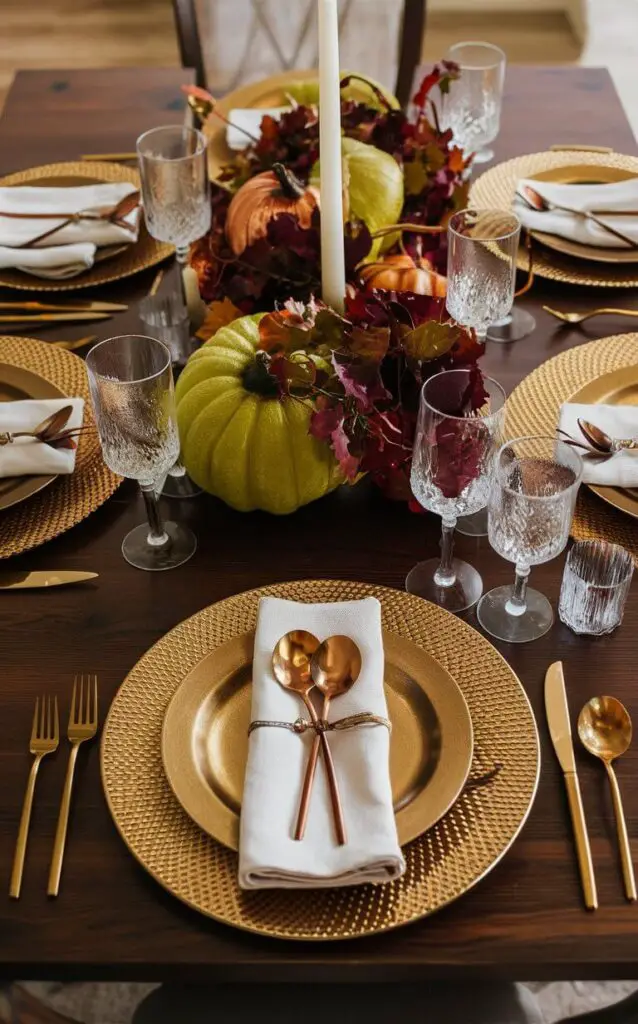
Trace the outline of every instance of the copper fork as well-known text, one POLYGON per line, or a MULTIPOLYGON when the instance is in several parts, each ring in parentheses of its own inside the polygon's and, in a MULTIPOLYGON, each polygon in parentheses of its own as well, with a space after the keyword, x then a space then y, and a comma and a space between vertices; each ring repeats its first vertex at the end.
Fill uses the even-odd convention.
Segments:
POLYGON ((30 742, 30 753, 34 756, 29 775, 23 805, 15 851, 11 876, 9 894, 13 898, 18 899, 20 894, 30 821, 37 774, 41 761, 46 755, 55 751, 59 743, 59 723, 57 698, 44 697, 36 699, 30 742))
POLYGON ((97 675, 75 675, 73 690, 72 702, 68 726, 68 737, 71 747, 56 832, 47 891, 49 896, 58 896, 66 839, 75 765, 79 748, 82 743, 93 738, 96 734, 98 726, 98 700, 97 675))

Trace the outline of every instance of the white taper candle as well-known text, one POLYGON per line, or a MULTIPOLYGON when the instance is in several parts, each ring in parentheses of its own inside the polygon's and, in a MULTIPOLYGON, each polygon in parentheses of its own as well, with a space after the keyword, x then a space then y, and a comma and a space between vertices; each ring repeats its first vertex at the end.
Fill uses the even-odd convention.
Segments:
POLYGON ((345 284, 344 232, 343 217, 340 88, 340 80, 337 0, 318 0, 319 74, 319 99, 320 133, 319 137, 321 236, 321 271, 322 295, 324 302, 341 313, 344 307, 345 284))

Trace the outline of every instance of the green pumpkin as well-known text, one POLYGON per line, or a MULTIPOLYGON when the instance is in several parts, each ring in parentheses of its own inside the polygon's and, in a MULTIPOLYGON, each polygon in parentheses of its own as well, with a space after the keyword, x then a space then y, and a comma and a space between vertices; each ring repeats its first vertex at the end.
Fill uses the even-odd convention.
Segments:
POLYGON ((310 402, 276 396, 271 381, 255 358, 259 342, 258 322, 264 314, 243 317, 222 328, 205 344, 191 356, 176 385, 177 414, 183 463, 195 483, 239 511, 262 510, 277 514, 286 514, 324 495, 344 480, 328 444, 308 433, 312 406, 310 402))
MULTIPOLYGON (((342 100, 363 103, 372 108, 381 110, 385 109, 371 85, 376 87, 392 109, 400 109, 399 100, 384 86, 370 77, 359 75, 340 91, 342 100)), ((285 89, 286 94, 293 98, 298 104, 310 106, 319 104, 319 82, 317 78, 304 81, 294 81, 286 84, 285 89)), ((342 80, 352 72, 341 71, 340 76, 342 80)))
MULTIPOLYGON (((342 156, 347 177, 349 204, 349 216, 364 222, 371 233, 397 223, 403 208, 404 200, 404 184, 403 173, 397 161, 389 154, 371 145, 346 137, 342 137, 342 156)), ((320 184, 320 162, 316 162, 311 172, 310 183, 317 188, 320 184)), ((375 239, 367 259, 374 259, 378 256, 383 239, 375 239)))

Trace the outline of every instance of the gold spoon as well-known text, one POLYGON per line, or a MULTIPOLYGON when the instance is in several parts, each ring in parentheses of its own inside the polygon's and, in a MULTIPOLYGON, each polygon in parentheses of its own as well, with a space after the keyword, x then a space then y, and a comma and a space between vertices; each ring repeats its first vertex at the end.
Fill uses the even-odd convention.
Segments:
POLYGON ((629 451, 638 449, 638 440, 634 438, 622 439, 616 439, 611 437, 599 427, 579 417, 577 423, 583 435, 592 447, 603 454, 615 454, 624 450, 629 451))
MULTIPOLYGON (((330 703, 332 699, 346 693, 356 681, 361 671, 361 654, 356 644, 348 636, 336 635, 328 638, 320 645, 312 656, 311 665, 312 678, 316 686, 324 696, 321 720, 327 721, 330 703)), ((328 748, 327 736, 323 732, 315 737, 309 758, 302 793, 302 805, 300 811, 300 838, 304 835, 309 800, 314 778, 319 751, 320 737, 328 748)), ((335 782, 335 791, 333 799, 333 809, 336 805, 335 820, 338 842, 343 846, 347 840, 340 798, 335 782)))
MULTIPOLYGON (((272 659, 272 665, 274 676, 283 688, 295 693, 302 699, 314 726, 320 720, 309 696, 314 684, 311 674, 311 657, 320 646, 317 638, 306 630, 295 630, 284 635, 276 644, 272 659)), ((335 823, 338 832, 338 819, 341 811, 334 764, 325 733, 316 734, 316 740, 322 743, 335 823)), ((310 789, 304 782, 294 837, 296 841, 303 837, 310 789)))
POLYGON ((547 199, 536 190, 527 184, 517 190, 517 195, 532 209, 538 212, 542 212, 558 210, 570 213, 583 218, 596 224, 604 230, 621 240, 632 249, 638 248, 637 244, 631 237, 604 221, 600 217, 588 210, 578 209, 556 203, 547 199))
POLYGON ((636 901, 637 895, 631 853, 619 787, 611 762, 626 752, 632 740, 632 723, 628 712, 621 702, 612 696, 593 697, 581 710, 578 721, 578 734, 585 748, 593 755, 600 758, 605 766, 611 787, 626 897, 631 901, 636 901))

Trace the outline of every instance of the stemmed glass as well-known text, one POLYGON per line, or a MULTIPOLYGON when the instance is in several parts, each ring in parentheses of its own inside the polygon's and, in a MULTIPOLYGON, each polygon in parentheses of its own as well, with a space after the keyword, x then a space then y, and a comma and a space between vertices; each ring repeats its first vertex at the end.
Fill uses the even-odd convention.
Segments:
POLYGON ((91 396, 105 463, 117 474, 137 480, 143 493, 149 524, 136 527, 123 539, 122 552, 129 563, 138 568, 148 570, 163 570, 179 566, 193 555, 197 546, 196 538, 188 528, 171 521, 162 522, 155 486, 174 463, 179 453, 179 440, 176 420, 173 381, 170 352, 164 344, 156 339, 132 335, 103 340, 91 349, 86 359, 91 396))
POLYGON ((476 603, 483 590, 480 574, 467 563, 453 557, 453 535, 458 515, 476 512, 486 505, 491 484, 491 469, 494 456, 501 442, 505 396, 500 384, 489 378, 483 378, 485 401, 476 412, 469 411, 468 397, 475 385, 475 370, 461 369, 444 371, 428 379, 422 388, 412 460, 411 484, 414 495, 422 506, 442 516, 441 558, 420 562, 409 573, 406 580, 406 589, 453 612, 461 612, 476 603))
POLYGON ((489 161, 495 155, 489 146, 497 137, 500 126, 500 119, 506 64, 506 54, 498 47, 487 42, 469 41, 456 44, 450 47, 446 55, 447 59, 459 65, 461 76, 443 97, 442 110, 442 125, 452 130, 455 142, 468 153, 475 151, 474 162, 481 163, 489 161))
MULTIPOLYGON (((207 167, 206 138, 199 130, 181 125, 172 125, 149 130, 138 138, 137 147, 145 220, 148 231, 155 239, 175 245, 177 262, 183 269, 188 262, 190 244, 200 238, 209 230, 211 222, 210 182, 207 167)), ((164 484, 163 493, 171 497, 191 497, 202 492, 190 481, 179 458, 164 484)))
POLYGON ((485 630, 499 639, 512 642, 526 642, 542 636, 551 626, 554 618, 551 604, 545 596, 527 586, 531 566, 543 563, 556 557, 566 546, 582 470, 582 460, 571 446, 552 437, 520 437, 504 444, 497 455, 488 508, 488 529, 490 544, 496 552, 516 565, 515 583, 492 590, 481 599, 477 609, 478 620, 485 630))

